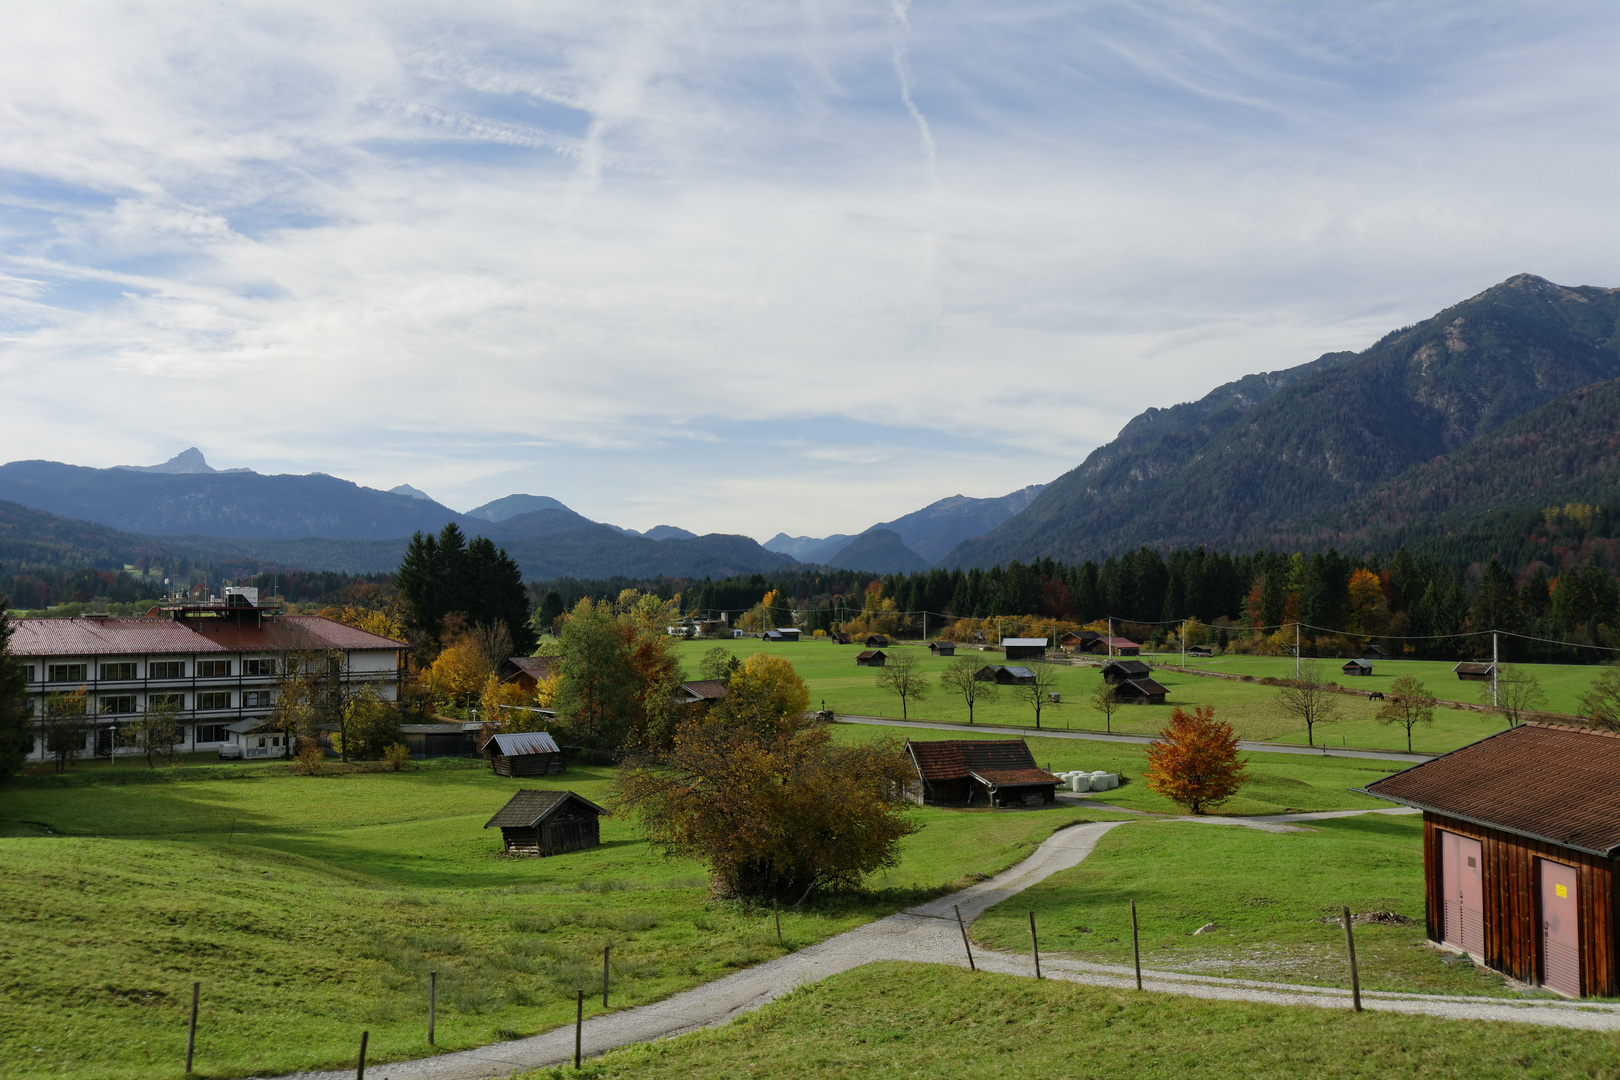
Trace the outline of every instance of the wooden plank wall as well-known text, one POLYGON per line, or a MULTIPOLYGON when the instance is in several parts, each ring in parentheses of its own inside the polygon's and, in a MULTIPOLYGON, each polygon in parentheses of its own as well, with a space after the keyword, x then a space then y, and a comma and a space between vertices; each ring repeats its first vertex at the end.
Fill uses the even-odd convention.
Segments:
POLYGON ((1617 933, 1620 929, 1620 891, 1616 887, 1616 864, 1612 860, 1425 812, 1424 817, 1424 851, 1428 937, 1434 941, 1444 940, 1443 926, 1440 830, 1479 840, 1482 846, 1486 964, 1523 982, 1541 983, 1539 893, 1535 862, 1541 857, 1575 867, 1578 877, 1578 900, 1581 922, 1581 975, 1583 996, 1620 996, 1620 972, 1616 969, 1617 933))

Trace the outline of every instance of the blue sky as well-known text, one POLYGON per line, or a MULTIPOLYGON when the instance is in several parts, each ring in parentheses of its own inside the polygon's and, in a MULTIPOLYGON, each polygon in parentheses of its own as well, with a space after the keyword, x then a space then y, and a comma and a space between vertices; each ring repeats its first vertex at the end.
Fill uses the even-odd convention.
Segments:
POLYGON ((1567 284, 1620 285, 1619 7, 1611 4, 835 4, 799 4, 13 5, 0 51, 0 459, 43 457, 91 465, 155 462, 196 443, 216 466, 333 474, 384 488, 406 481, 461 510, 516 490, 554 496, 597 520, 756 535, 849 533, 952 494, 996 495, 1061 475, 1145 407, 1193 399, 1227 380, 1358 347, 1523 270, 1567 284))

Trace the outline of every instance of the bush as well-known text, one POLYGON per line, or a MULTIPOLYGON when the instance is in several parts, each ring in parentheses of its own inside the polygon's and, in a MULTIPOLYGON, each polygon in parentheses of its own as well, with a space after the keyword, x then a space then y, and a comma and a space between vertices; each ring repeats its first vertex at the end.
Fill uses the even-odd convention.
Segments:
POLYGON ((383 759, 391 771, 397 772, 402 770, 409 761, 409 752, 408 747, 400 743, 392 743, 383 750, 383 759))
POLYGON ((297 741, 296 754, 298 764, 295 770, 307 775, 317 775, 325 769, 325 752, 315 739, 305 736, 300 736, 297 741))

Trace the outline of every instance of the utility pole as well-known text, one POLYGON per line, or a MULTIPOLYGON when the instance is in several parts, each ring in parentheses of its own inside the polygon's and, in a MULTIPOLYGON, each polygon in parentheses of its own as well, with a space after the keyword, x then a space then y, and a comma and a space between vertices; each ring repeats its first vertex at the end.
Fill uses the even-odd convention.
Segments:
POLYGON ((1296 621, 1296 682, 1300 679, 1301 675, 1300 660, 1300 626, 1296 621))
POLYGON ((1113 640, 1112 617, 1108 618, 1108 657, 1111 659, 1113 655, 1113 640))
POLYGON ((1498 681, 1499 675, 1499 666, 1498 633, 1493 630, 1492 637, 1493 653, 1492 670, 1492 690, 1493 708, 1499 707, 1498 681))
POLYGON ((1186 620, 1184 619, 1181 624, 1181 633, 1180 631, 1182 658, 1181 665, 1185 670, 1186 666, 1186 650, 1187 646, 1186 637, 1186 620))

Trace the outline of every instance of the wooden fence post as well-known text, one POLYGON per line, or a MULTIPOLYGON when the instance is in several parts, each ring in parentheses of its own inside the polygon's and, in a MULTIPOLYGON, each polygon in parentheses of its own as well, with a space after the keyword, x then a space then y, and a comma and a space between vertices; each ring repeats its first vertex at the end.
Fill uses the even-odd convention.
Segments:
POLYGON ((609 964, 611 944, 605 944, 604 949, 603 984, 603 989, 602 1000, 604 1009, 608 1007, 609 987, 609 964))
POLYGON ((780 923, 779 905, 777 900, 773 898, 773 914, 775 918, 775 922, 779 945, 783 943, 782 933, 780 923))
POLYGON ((430 970, 430 986, 428 1028, 428 1040, 431 1046, 435 1044, 436 1000, 436 970, 430 970))
POLYGON ((1039 980, 1043 978, 1041 971, 1035 920, 1035 914, 1031 909, 1029 913, 1029 923, 1036 978, 1039 980))
POLYGON ((1134 899, 1130 901, 1132 923, 1133 943, 1133 950, 1135 969, 1136 988, 1140 991, 1142 987, 1138 923, 1136 903, 1134 899))
POLYGON ((953 904, 953 909, 955 913, 961 932, 970 965, 970 969, 976 972, 976 967, 971 950, 971 946, 965 928, 965 924, 960 913, 959 906, 953 904))
POLYGON ((578 990, 574 1058, 574 1068, 579 1069, 581 1064, 583 1006, 583 990, 578 990))
POLYGON ((1353 1011, 1358 1013, 1362 1011, 1362 1007, 1359 986, 1359 979, 1353 934, 1351 914, 1348 906, 1344 905, 1342 909, 1342 919, 1346 940, 1352 987, 1352 993, 1353 1011))
POLYGON ((365 1062, 369 1035, 369 1031, 363 1031, 361 1039, 358 1062, 356 1080, 364 1080, 365 1070, 365 1062))
POLYGON ((188 1076, 193 1070, 193 1062, 197 1027, 200 990, 200 982, 194 981, 193 988, 186 1056, 185 1071, 188 1076))

